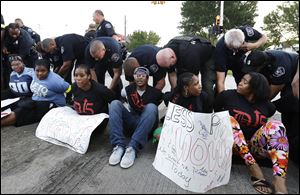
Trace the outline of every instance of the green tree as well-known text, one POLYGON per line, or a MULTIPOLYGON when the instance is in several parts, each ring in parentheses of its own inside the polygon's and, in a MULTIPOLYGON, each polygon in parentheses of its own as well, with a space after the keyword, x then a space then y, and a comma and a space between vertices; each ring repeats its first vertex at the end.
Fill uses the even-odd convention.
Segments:
POLYGON ((132 33, 133 34, 128 36, 128 40, 129 40, 126 46, 129 51, 131 51, 135 48, 141 45, 148 44, 156 45, 159 42, 160 38, 155 32, 151 31, 149 33, 145 31, 135 31, 132 33))
MULTIPOLYGON (((204 37, 215 43, 217 38, 209 33, 215 23, 215 17, 220 14, 220 1, 187 1, 182 4, 181 13, 183 19, 180 23, 179 29, 183 30, 181 33, 184 35, 192 34, 204 37)), ((256 14, 257 5, 257 1, 224 1, 224 10, 223 14, 224 16, 223 23, 223 27, 224 31, 228 30, 232 28, 247 24, 253 26, 255 23, 254 18, 259 15, 256 14)))
POLYGON ((268 41, 268 46, 272 45, 277 46, 281 44, 288 45, 286 46, 291 46, 299 42, 299 4, 298 0, 293 2, 286 2, 281 5, 277 6, 277 9, 271 12, 271 13, 264 17, 264 23, 263 30, 267 31, 268 41))

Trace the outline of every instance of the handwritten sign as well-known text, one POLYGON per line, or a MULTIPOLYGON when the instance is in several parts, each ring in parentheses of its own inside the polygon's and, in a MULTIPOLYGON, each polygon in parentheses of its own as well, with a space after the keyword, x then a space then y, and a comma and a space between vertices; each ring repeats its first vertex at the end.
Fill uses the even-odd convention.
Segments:
POLYGON ((169 104, 167 112, 163 126, 153 166, 160 172, 184 189, 198 193, 203 193, 215 187, 227 184, 230 178, 233 138, 229 115, 227 111, 209 114, 192 112, 178 105, 170 103, 169 104))
POLYGON ((80 115, 70 107, 65 106, 52 109, 43 117, 38 126, 36 130, 36 136, 39 138, 54 144, 66 147, 76 152, 83 154, 87 151, 91 135, 95 128, 102 123, 104 119, 110 117, 104 113, 92 115, 80 115))
POLYGON ((3 108, 16 102, 20 100, 20 97, 16 97, 18 98, 13 98, 9 99, 1 100, 1 108, 3 108))

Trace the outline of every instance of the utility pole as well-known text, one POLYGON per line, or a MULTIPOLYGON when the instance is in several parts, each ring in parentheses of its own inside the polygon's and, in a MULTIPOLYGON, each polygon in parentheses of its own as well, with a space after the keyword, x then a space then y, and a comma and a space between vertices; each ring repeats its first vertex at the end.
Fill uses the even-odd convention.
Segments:
POLYGON ((127 34, 126 29, 126 16, 125 14, 124 21, 124 35, 126 39, 126 32, 127 34))
POLYGON ((223 26, 223 20, 224 16, 223 18, 224 6, 224 1, 221 1, 220 12, 220 26, 224 27, 223 26))

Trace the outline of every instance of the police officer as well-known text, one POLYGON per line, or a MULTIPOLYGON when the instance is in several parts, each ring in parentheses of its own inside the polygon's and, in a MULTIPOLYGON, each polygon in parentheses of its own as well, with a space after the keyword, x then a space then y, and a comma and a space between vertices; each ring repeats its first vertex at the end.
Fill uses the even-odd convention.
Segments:
POLYGON ((251 27, 247 25, 241 27, 237 29, 232 29, 225 33, 225 35, 217 42, 216 47, 214 54, 214 58, 216 70, 217 80, 217 89, 218 93, 222 92, 225 88, 225 81, 226 75, 228 70, 232 70, 233 76, 235 79, 236 84, 238 84, 243 76, 243 73, 241 72, 242 60, 245 53, 249 51, 257 48, 261 46, 266 43, 267 37, 251 27))
POLYGON ((162 90, 165 85, 165 83, 166 69, 160 67, 157 62, 156 57, 156 55, 160 49, 159 47, 152 45, 141 45, 134 49, 132 52, 124 62, 123 64, 125 75, 126 80, 130 82, 134 82, 133 73, 135 69, 136 68, 140 66, 146 67, 149 71, 150 72, 150 76, 153 76, 153 87, 158 88, 156 89, 162 90))
POLYGON ((120 78, 122 71, 122 53, 121 48, 118 42, 114 39, 110 37, 98 37, 93 40, 90 43, 87 47, 85 51, 85 61, 87 65, 91 68, 92 78, 102 84, 105 84, 105 74, 107 70, 112 78, 111 85, 110 83, 109 89, 113 90, 116 94, 116 98, 120 98, 121 96, 122 82, 120 78))
POLYGON ((212 106, 213 102, 214 94, 213 86, 215 82, 215 74, 214 65, 212 60, 212 56, 214 48, 209 41, 199 37, 195 36, 179 36, 170 40, 164 48, 158 52, 157 57, 157 61, 160 66, 165 67, 170 67, 168 71, 170 83, 172 88, 175 88, 177 79, 178 76, 185 72, 190 72, 198 76, 201 71, 201 79, 203 90, 208 94, 210 102, 209 103, 210 110, 212 111, 212 106))
POLYGON ((80 35, 76 34, 67 34, 54 38, 48 38, 43 40, 42 43, 42 47, 43 51, 48 54, 48 60, 50 57, 54 61, 56 61, 56 66, 54 70, 56 72, 60 75, 68 82, 71 84, 71 74, 73 67, 80 64, 84 64, 85 60, 85 50, 89 42, 86 38, 80 35), (61 62, 60 57, 61 55, 62 60, 62 64, 59 65, 61 66, 57 66, 57 62, 61 62))
POLYGON ((38 58, 38 54, 34 46, 34 42, 30 35, 24 30, 20 28, 18 24, 14 23, 10 23, 5 29, 4 44, 4 46, 2 50, 4 54, 19 54, 22 58, 24 62, 27 67, 33 67, 35 62, 38 58))
POLYGON ((112 24, 109 21, 105 20, 103 12, 100 10, 95 10, 94 14, 93 15, 93 21, 98 25, 96 29, 96 37, 101 37, 106 36, 115 38, 117 40, 118 38, 116 34, 112 24))
POLYGON ((299 99, 294 96, 292 88, 292 82, 298 70, 299 59, 299 55, 296 53, 291 53, 283 51, 274 50, 260 51, 256 50, 251 52, 244 60, 245 63, 243 67, 242 71, 246 73, 251 71, 255 71, 264 74, 269 81, 271 88, 271 100, 280 92, 280 99, 274 101, 276 108, 281 114, 282 121, 285 126, 287 130, 287 134, 290 144, 290 157, 299 163, 299 99))
POLYGON ((16 22, 20 27, 21 28, 28 32, 31 36, 32 38, 35 42, 36 43, 40 42, 41 41, 40 36, 39 34, 34 31, 29 27, 25 26, 23 22, 20 18, 16 18, 15 20, 15 24, 16 22))
POLYGON ((96 24, 92 23, 91 23, 86 31, 85 35, 83 36, 85 37, 90 41, 96 37, 96 24))

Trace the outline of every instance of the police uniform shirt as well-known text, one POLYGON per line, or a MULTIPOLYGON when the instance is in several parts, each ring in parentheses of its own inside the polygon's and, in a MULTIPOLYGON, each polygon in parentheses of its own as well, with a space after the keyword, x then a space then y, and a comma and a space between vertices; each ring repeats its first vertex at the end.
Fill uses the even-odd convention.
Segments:
POLYGON ((46 53, 43 57, 44 59, 48 59, 50 63, 53 67, 54 70, 57 66, 58 67, 62 66, 63 62, 62 56, 59 50, 56 50, 54 54, 46 53))
POLYGON ((32 46, 34 45, 34 41, 29 34, 29 33, 22 29, 20 29, 20 34, 18 38, 16 39, 15 39, 9 35, 8 28, 7 26, 5 29, 4 43, 7 49, 10 53, 14 53, 19 54, 23 59, 31 53, 32 46))
POLYGON ((90 43, 87 47, 85 51, 86 64, 91 68, 96 68, 96 65, 100 65, 101 66, 102 64, 106 66, 107 65, 112 66, 112 68, 120 68, 122 65, 122 53, 120 45, 116 40, 110 37, 98 37, 93 40, 100 40, 104 45, 106 50, 103 59, 101 60, 96 61, 91 55, 90 52, 90 43))
POLYGON ((21 28, 28 32, 30 34, 32 38, 35 42, 36 43, 40 42, 41 40, 40 39, 40 35, 38 34, 30 28, 24 25, 21 27, 21 28))
POLYGON ((109 89, 107 87, 92 80, 91 83, 91 88, 87 91, 80 89, 76 83, 72 83, 72 89, 71 91, 73 95, 74 104, 73 105, 78 114, 87 115, 97 114, 102 113, 108 113, 108 103, 110 103, 114 98, 114 93, 109 89))
POLYGON ((133 84, 128 85, 125 89, 129 105, 130 105, 131 110, 132 110, 137 113, 140 114, 143 112, 144 108, 147 104, 152 103, 158 106, 161 103, 163 94, 161 91, 151 86, 147 85, 146 89, 142 95, 139 94, 135 83, 131 83, 133 84))
POLYGON ((215 101, 214 107, 214 111, 216 112, 228 110, 230 115, 236 119, 239 123, 241 129, 246 139, 246 140, 250 140, 254 133, 262 126, 267 122, 268 117, 271 117, 276 111, 275 107, 272 103, 268 101, 252 103, 248 101, 245 97, 240 94, 235 90, 228 90, 220 93, 217 97, 215 101))
POLYGON ((60 36, 54 39, 60 52, 62 56, 63 61, 71 61, 75 59, 77 60, 77 64, 80 63, 84 63, 84 55, 86 47, 88 44, 88 40, 84 37, 80 35, 74 34, 65 34, 67 35, 60 36))
POLYGON ((30 90, 30 85, 32 81, 34 74, 34 69, 32 68, 25 67, 22 73, 20 74, 19 74, 16 72, 15 71, 11 72, 10 77, 9 86, 12 93, 17 97, 27 96, 31 96, 32 94, 30 90))
POLYGON ((97 27, 96 33, 96 37, 104 37, 106 36, 111 37, 116 34, 112 25, 109 21, 103 20, 101 24, 97 27))
POLYGON ((180 74, 186 72, 190 72, 196 75, 198 75, 200 70, 204 65, 210 58, 213 52, 213 47, 209 41, 195 36, 180 36, 172 39, 171 39, 165 47, 170 48, 173 50, 177 58, 177 61, 175 65, 169 68, 168 72, 174 72, 176 69, 178 74, 180 74))
MULTIPOLYGON (((156 55, 160 48, 152 45, 143 45, 138 47, 133 50, 129 57, 135 57, 140 65, 141 66, 146 67, 149 71, 150 72, 150 76, 153 76, 156 81, 158 81, 165 77, 166 74, 166 70, 162 68, 160 68, 156 60, 156 55)), ((131 78, 130 81, 133 81, 131 78)))
POLYGON ((175 104, 179 105, 191 111, 195 112, 208 113, 209 111, 209 109, 207 107, 208 96, 206 92, 202 91, 200 95, 198 96, 183 97, 180 93, 173 91, 171 92, 169 92, 165 93, 164 97, 163 97, 165 105, 168 106, 168 103, 171 102, 175 104))
MULTIPOLYGON (((226 47, 224 36, 217 42, 216 47, 214 54, 215 65, 216 67, 216 71, 221 72, 225 72, 225 74, 228 70, 232 70, 236 83, 239 83, 243 75, 242 71, 241 73, 242 65, 242 60, 243 56, 246 52, 243 50, 239 50, 235 52, 230 49, 226 47)), ((257 41, 258 40, 262 37, 262 34, 256 30, 249 26, 243 26, 238 29, 242 30, 245 36, 245 42, 257 41)))
POLYGON ((282 85, 280 84, 290 85, 296 73, 298 64, 298 54, 275 50, 269 50, 265 52, 272 58, 273 58, 272 64, 267 65, 262 71, 263 74, 267 77, 271 84, 276 85, 282 85))

